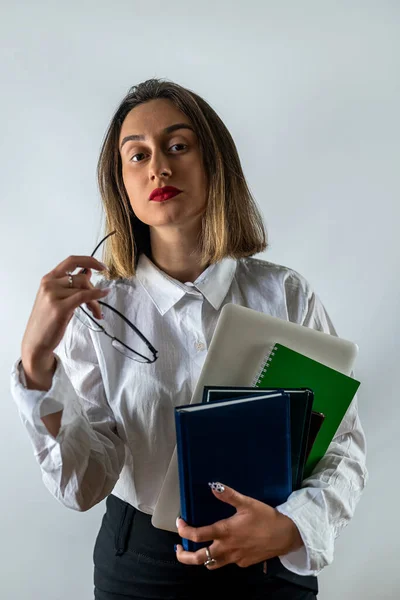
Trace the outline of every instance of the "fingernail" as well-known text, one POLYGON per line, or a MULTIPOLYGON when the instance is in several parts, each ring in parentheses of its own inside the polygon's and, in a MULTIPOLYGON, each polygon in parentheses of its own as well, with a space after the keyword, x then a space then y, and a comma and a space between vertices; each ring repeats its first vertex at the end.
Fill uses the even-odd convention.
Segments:
POLYGON ((103 311, 101 314, 101 319, 104 319, 105 317, 103 311))
POLYGON ((174 547, 174 551, 177 552, 177 546, 175 543, 174 547))
POLYGON ((208 484, 212 490, 217 492, 219 493, 223 493, 225 490, 225 486, 218 482, 214 482, 210 483, 210 481, 208 484))
POLYGON ((102 264, 103 269, 108 271, 108 267, 103 263, 99 261, 98 261, 101 266, 102 264))
POLYGON ((178 516, 176 520, 176 527, 178 528, 179 527, 179 523, 180 517, 178 516))

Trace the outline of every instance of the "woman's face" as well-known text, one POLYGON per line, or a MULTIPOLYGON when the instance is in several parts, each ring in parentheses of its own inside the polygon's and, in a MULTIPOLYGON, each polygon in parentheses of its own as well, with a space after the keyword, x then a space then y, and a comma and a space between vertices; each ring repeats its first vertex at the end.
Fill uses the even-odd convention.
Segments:
POLYGON ((206 206, 207 192, 207 178, 204 170, 202 156, 197 137, 188 118, 168 99, 156 99, 137 106, 128 113, 122 125, 119 141, 123 180, 133 211, 141 221, 153 227, 175 226, 180 228, 200 222, 206 206), (148 200, 152 190, 167 185, 176 187, 183 192, 164 202, 155 202, 148 200), (164 131, 175 124, 185 124, 191 128, 180 128, 170 132, 164 131), (141 139, 125 139, 131 136, 140 136, 141 139))

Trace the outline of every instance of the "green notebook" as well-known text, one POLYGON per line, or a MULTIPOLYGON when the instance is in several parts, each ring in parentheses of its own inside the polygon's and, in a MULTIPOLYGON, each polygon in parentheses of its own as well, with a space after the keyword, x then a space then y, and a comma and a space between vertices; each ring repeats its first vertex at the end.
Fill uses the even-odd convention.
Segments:
POLYGON ((314 443, 304 469, 304 478, 308 477, 325 453, 335 434, 348 408, 358 389, 360 382, 302 354, 294 351, 283 345, 276 343, 255 382, 255 388, 310 388, 314 393, 314 399, 312 410, 325 414, 325 419, 314 443))

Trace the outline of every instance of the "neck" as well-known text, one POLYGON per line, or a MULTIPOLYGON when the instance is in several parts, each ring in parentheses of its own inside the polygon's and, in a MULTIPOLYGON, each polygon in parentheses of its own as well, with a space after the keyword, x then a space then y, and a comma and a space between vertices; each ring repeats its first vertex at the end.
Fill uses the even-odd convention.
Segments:
POLYGON ((156 266, 173 278, 183 283, 188 282, 194 282, 205 269, 208 265, 203 263, 197 246, 197 242, 199 233, 197 228, 191 231, 175 229, 171 230, 161 229, 157 229, 150 227, 151 253, 151 259, 156 266))

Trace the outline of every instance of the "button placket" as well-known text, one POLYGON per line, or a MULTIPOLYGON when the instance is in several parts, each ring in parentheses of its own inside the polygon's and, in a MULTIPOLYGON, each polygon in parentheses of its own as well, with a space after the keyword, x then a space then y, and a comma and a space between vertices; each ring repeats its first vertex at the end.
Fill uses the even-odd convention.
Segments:
MULTIPOLYGON (((192 319, 191 328, 193 333, 194 339, 194 347, 196 351, 196 354, 200 352, 204 352, 207 348, 203 334, 202 327, 202 308, 204 299, 200 292, 194 290, 186 293, 186 294, 199 302, 192 303, 191 308, 191 313, 192 319)), ((189 286, 189 283, 184 285, 189 286)))

